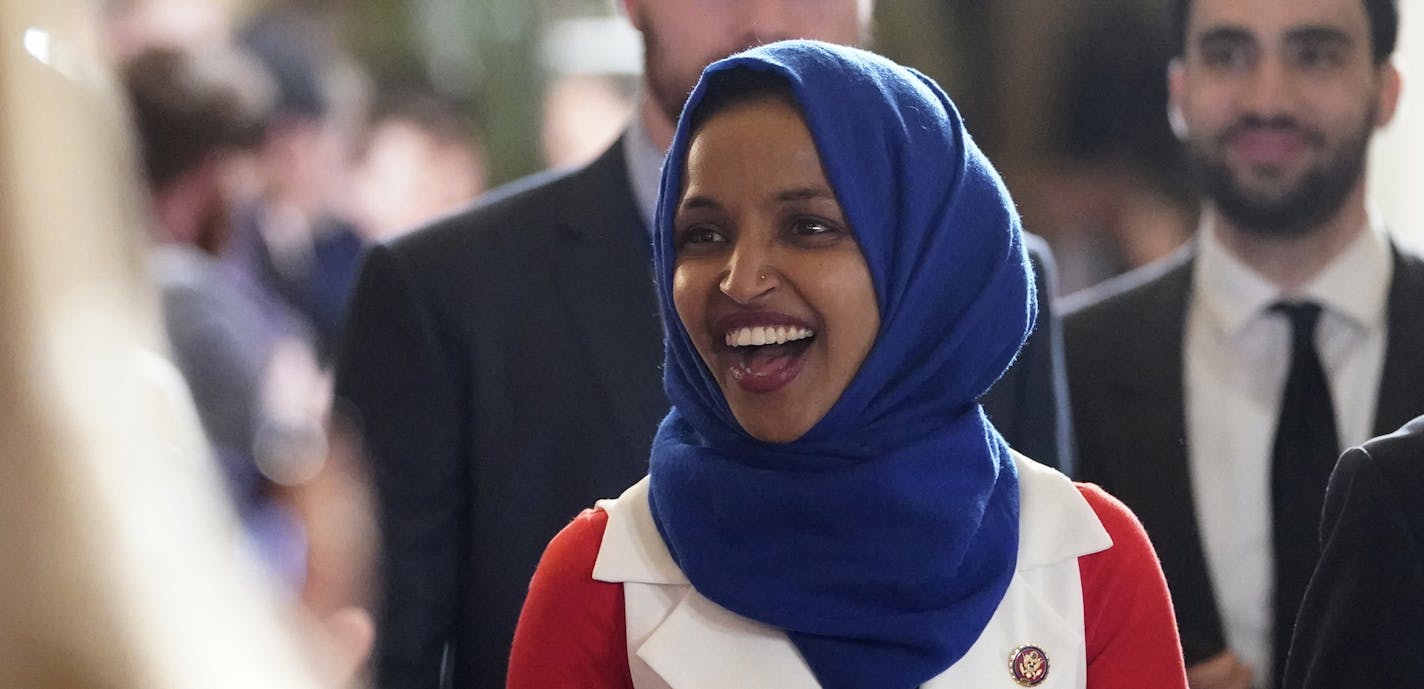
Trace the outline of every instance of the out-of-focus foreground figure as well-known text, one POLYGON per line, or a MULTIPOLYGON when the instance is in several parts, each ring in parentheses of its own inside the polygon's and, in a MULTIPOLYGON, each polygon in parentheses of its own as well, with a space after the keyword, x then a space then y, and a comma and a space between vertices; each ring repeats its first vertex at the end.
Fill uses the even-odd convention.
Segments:
POLYGON ((0 4, 0 100, 0 345, 0 383, 8 399, 0 408, 0 551, 5 553, 5 576, 0 578, 0 686, 42 689, 77 686, 158 689, 185 687, 318 687, 350 672, 360 649, 326 665, 312 661, 296 619, 282 608, 247 550, 206 451, 185 388, 162 353, 156 300, 144 279, 140 196, 126 182, 136 177, 114 80, 98 57, 96 3, 61 0, 0 4))

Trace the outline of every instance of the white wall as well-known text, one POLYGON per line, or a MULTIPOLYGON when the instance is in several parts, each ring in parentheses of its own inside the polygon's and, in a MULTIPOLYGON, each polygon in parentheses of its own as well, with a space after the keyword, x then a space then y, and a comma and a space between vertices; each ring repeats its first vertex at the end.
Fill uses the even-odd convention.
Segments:
POLYGON ((1377 136, 1371 156, 1370 182, 1373 200, 1387 225, 1396 236, 1417 249, 1424 249, 1424 3, 1417 0, 1400 0, 1401 22, 1398 54, 1405 72, 1401 107, 1392 124, 1377 136))

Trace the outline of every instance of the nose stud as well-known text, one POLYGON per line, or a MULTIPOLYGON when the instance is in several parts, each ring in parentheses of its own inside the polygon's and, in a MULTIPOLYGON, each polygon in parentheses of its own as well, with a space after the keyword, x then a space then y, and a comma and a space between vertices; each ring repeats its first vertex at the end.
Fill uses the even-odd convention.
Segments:
POLYGON ((767 275, 764 273, 759 275, 759 280, 763 281, 767 279, 767 275))

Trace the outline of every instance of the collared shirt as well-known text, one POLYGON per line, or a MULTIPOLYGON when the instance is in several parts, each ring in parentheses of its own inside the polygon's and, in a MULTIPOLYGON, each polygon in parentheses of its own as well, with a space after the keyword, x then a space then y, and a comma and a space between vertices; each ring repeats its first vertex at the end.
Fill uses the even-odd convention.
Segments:
POLYGON ((1270 311, 1271 304, 1284 299, 1314 301, 1322 306, 1315 342, 1329 380, 1341 449, 1364 442, 1371 434, 1386 339, 1386 306, 1393 265, 1389 243, 1382 229, 1367 228, 1303 288, 1289 295, 1250 268, 1221 242, 1212 226, 1201 230, 1187 317, 1184 348, 1186 426, 1192 487, 1205 553, 1228 646, 1254 671, 1257 686, 1271 685, 1273 567, 1271 525, 1271 456, 1281 397, 1291 355, 1291 326, 1286 316, 1270 311))
POLYGON ((638 209, 650 236, 653 232, 662 167, 667 152, 653 143, 642 120, 641 106, 636 109, 623 138, 624 154, 627 166, 630 184, 638 209))

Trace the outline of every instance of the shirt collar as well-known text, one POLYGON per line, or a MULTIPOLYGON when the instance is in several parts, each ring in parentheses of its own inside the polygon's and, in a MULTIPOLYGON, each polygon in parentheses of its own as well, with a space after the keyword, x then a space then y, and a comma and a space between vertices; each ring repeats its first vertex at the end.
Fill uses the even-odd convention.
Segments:
POLYGON ((1347 317, 1363 328, 1374 328, 1384 323, 1389 288, 1392 278, 1393 262, 1391 249, 1384 229, 1372 224, 1363 232, 1333 261, 1304 287, 1303 293, 1306 298, 1322 304, 1329 310, 1347 317))
POLYGON ((1320 303, 1325 310, 1346 317, 1362 328, 1372 328, 1383 322, 1393 264, 1389 244, 1383 229, 1372 224, 1362 232, 1295 295, 1288 295, 1249 266, 1220 241, 1213 226, 1204 224, 1198 234, 1198 252, 1193 285, 1194 299, 1221 331, 1229 336, 1237 334, 1246 324, 1276 301, 1288 298, 1303 298, 1320 303))
POLYGON ((640 108, 635 108, 635 113, 623 138, 624 154, 627 165, 630 183, 637 207, 648 231, 652 233, 654 226, 662 166, 667 152, 655 145, 652 141, 642 120, 640 108))

